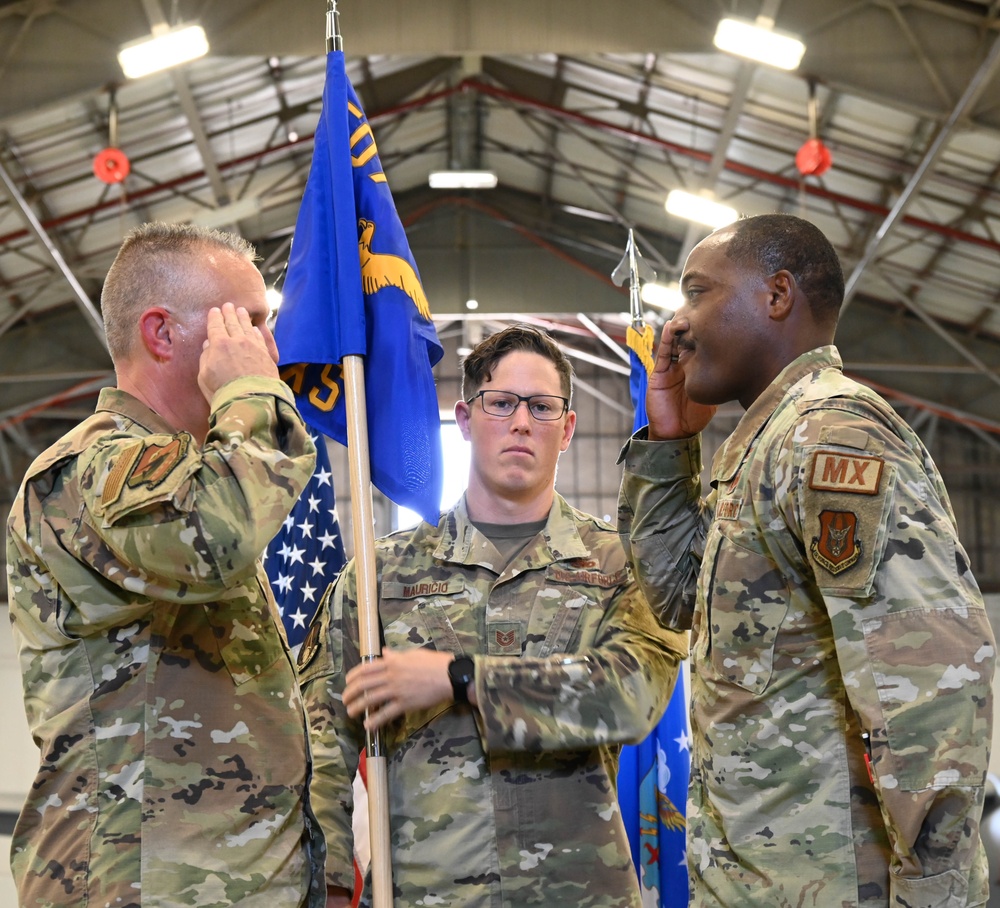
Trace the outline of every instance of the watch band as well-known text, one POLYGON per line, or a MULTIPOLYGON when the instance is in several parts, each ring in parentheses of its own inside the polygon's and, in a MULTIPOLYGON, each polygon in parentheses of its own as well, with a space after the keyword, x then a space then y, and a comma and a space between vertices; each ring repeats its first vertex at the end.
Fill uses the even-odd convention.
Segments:
POLYGON ((474 682, 475 676, 475 664, 472 658, 464 656, 460 656, 453 659, 448 666, 448 674, 456 703, 469 703, 468 685, 474 682))

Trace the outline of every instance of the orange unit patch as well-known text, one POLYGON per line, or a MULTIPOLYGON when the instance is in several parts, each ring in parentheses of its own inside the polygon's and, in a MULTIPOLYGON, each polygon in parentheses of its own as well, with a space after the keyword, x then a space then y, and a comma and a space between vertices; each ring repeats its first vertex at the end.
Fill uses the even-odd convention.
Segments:
POLYGON ((150 490, 161 484, 183 460, 187 451, 190 437, 184 433, 175 437, 165 444, 148 444, 132 469, 127 482, 129 487, 134 488, 144 485, 150 490))
POLYGON ((853 512, 824 510, 819 514, 820 530, 820 537, 814 537, 810 549, 816 562, 833 574, 838 574, 854 565, 861 557, 861 543, 857 540, 858 518, 853 512))

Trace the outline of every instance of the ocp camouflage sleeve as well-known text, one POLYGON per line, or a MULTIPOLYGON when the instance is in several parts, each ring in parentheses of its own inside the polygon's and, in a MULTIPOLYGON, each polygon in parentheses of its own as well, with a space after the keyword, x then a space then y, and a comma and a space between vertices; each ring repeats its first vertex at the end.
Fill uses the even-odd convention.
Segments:
POLYGON ((79 459, 84 515, 61 541, 77 559, 94 564, 109 581, 119 586, 127 576, 132 591, 165 600, 208 601, 218 596, 219 587, 231 587, 255 575, 259 557, 301 491, 303 475, 308 476, 316 455, 310 437, 277 379, 272 393, 259 394, 261 380, 239 379, 225 385, 216 395, 210 430, 202 449, 187 434, 155 433, 138 439, 127 429, 109 434, 81 452, 79 459), (98 560, 91 557, 98 550, 111 552, 112 557, 98 560))
POLYGON ((775 500, 786 504, 786 520, 803 543, 815 582, 830 617, 838 661, 860 734, 867 735, 872 774, 889 844, 889 902, 939 904, 978 898, 966 875, 982 860, 976 824, 982 811, 984 774, 989 761, 995 643, 967 555, 959 542, 947 491, 930 456, 914 432, 885 403, 866 393, 829 399, 842 391, 833 377, 805 391, 797 404, 803 415, 778 454, 778 462, 789 461, 788 488, 775 487, 775 500))
MULTIPOLYGON (((602 741, 615 744, 636 743, 644 739, 662 715, 676 678, 680 660, 687 657, 687 635, 659 625, 631 576, 622 556, 621 567, 596 581, 607 586, 605 613, 592 645, 569 653, 543 646, 535 657, 512 660, 503 656, 477 656, 476 693, 482 708, 478 719, 486 750, 535 752, 593 747, 596 728, 602 741)), ((564 582, 580 582, 568 570, 565 576, 555 575, 564 582)), ((579 609, 582 603, 570 600, 563 603, 565 609, 579 609)), ((536 594, 541 598, 555 595, 542 587, 536 594)))
POLYGON ((701 443, 700 436, 673 442, 647 442, 644 427, 622 449, 619 463, 625 463, 618 505, 618 530, 629 561, 635 566, 638 585, 649 604, 666 626, 681 629, 691 629, 695 606, 695 589, 712 509, 710 502, 700 499, 701 443))
POLYGON ((8 521, 10 612, 21 665, 28 723, 40 753, 39 771, 13 833, 12 866, 21 905, 207 906, 323 906, 323 843, 307 802, 310 764, 307 730, 297 680, 259 555, 311 476, 315 450, 283 382, 248 378, 224 385, 213 400, 212 429, 200 450, 187 433, 177 433, 138 400, 117 389, 102 390, 96 413, 34 461, 8 521))
POLYGON ((356 608, 356 585, 355 562, 351 560, 324 594, 298 656, 300 683, 310 726, 314 770, 313 809, 327 842, 326 884, 350 889, 354 887, 354 841, 352 823, 354 808, 353 784, 365 735, 362 723, 349 717, 343 705, 342 695, 346 670, 360 662, 356 608), (345 617, 345 600, 349 605, 345 617))

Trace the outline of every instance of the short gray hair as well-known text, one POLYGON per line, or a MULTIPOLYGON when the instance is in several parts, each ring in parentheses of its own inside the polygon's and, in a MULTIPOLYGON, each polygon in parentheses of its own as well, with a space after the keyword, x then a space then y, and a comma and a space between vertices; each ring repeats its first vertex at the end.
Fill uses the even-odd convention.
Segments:
POLYGON ((110 354, 114 362, 127 358, 132 350, 138 318, 149 306, 162 304, 185 295, 197 300, 197 287, 191 267, 205 251, 214 250, 254 263, 257 258, 254 246, 238 235, 195 225, 151 222, 131 230, 126 236, 106 277, 101 296, 101 307, 110 354))

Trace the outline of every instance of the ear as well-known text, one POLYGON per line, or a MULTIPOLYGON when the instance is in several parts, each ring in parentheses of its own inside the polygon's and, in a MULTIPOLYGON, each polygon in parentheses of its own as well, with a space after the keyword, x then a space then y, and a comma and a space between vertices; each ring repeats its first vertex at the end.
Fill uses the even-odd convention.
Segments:
POLYGON ((775 321, 783 321, 792 313, 797 295, 797 283, 793 275, 788 270, 780 270, 768 278, 768 282, 770 290, 770 297, 768 303, 768 317, 775 321))
POLYGON ((563 435, 561 440, 560 449, 561 453, 566 451, 569 445, 575 431, 576 417, 575 411, 570 410, 567 415, 563 431, 563 435))
POLYGON ((173 351, 173 339, 171 330, 170 313, 162 307, 151 307, 143 312, 139 318, 139 331, 144 347, 154 359, 163 360, 171 358, 173 351))
POLYGON ((456 423, 463 437, 467 441, 471 441, 469 423, 471 414, 469 406, 463 399, 455 403, 455 415, 456 423))

